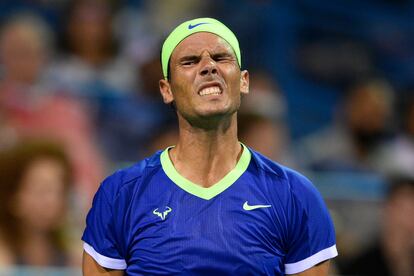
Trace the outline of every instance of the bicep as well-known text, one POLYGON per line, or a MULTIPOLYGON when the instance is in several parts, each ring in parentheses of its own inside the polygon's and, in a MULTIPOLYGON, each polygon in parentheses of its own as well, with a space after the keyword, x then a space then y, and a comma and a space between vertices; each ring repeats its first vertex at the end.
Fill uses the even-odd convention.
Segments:
POLYGON ((121 270, 116 270, 105 268, 99 265, 89 254, 84 251, 83 254, 82 270, 84 276, 93 276, 97 275, 108 276, 123 276, 125 271, 121 270))
POLYGON ((329 267, 329 260, 327 260, 302 272, 295 274, 290 274, 293 276, 326 276, 328 275, 329 267))

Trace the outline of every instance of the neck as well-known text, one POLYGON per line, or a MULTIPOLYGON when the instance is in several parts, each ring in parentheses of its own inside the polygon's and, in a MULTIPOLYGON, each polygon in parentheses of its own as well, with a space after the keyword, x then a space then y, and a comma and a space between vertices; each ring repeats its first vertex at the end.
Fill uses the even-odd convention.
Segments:
POLYGON ((21 256, 28 265, 50 265, 51 261, 53 257, 53 251, 50 239, 45 233, 41 232, 32 231, 25 234, 23 238, 24 240, 23 244, 21 248, 21 256))
POLYGON ((192 126, 185 121, 179 119, 180 127, 179 136, 179 140, 175 148, 170 150, 170 156, 175 168, 181 175, 194 183, 203 187, 210 187, 219 181, 235 167, 242 151, 242 147, 238 141, 237 134, 237 124, 236 113, 228 121, 218 124, 216 128, 203 129, 192 126))

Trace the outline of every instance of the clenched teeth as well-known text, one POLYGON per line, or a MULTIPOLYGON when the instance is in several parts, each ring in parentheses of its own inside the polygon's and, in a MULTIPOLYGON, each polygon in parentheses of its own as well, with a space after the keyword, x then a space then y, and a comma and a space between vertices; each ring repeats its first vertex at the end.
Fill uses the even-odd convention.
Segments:
POLYGON ((221 91, 219 87, 217 86, 212 86, 214 87, 209 87, 202 89, 199 93, 200 96, 211 95, 217 95, 221 94, 221 91))

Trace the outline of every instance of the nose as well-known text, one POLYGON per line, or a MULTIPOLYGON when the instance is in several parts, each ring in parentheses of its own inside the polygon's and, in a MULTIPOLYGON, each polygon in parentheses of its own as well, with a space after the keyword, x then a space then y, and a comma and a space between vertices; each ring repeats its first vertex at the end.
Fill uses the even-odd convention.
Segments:
POLYGON ((202 61, 200 72, 200 75, 203 76, 207 76, 213 74, 217 74, 217 66, 215 61, 209 57, 204 57, 202 61))

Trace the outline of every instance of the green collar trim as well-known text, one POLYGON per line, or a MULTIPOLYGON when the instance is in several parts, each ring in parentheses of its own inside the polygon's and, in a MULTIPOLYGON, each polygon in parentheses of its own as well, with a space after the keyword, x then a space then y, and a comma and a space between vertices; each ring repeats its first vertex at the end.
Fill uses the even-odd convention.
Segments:
POLYGON ((214 197, 221 193, 232 185, 247 169, 251 159, 251 154, 248 148, 244 144, 240 144, 243 146, 243 151, 241 156, 238 162, 233 170, 232 170, 223 178, 221 180, 210 187, 206 188, 195 184, 182 176, 177 172, 170 159, 168 152, 171 147, 169 147, 162 152, 160 158, 162 167, 167 176, 178 186, 182 189, 191 194, 206 200, 209 200, 214 197))

